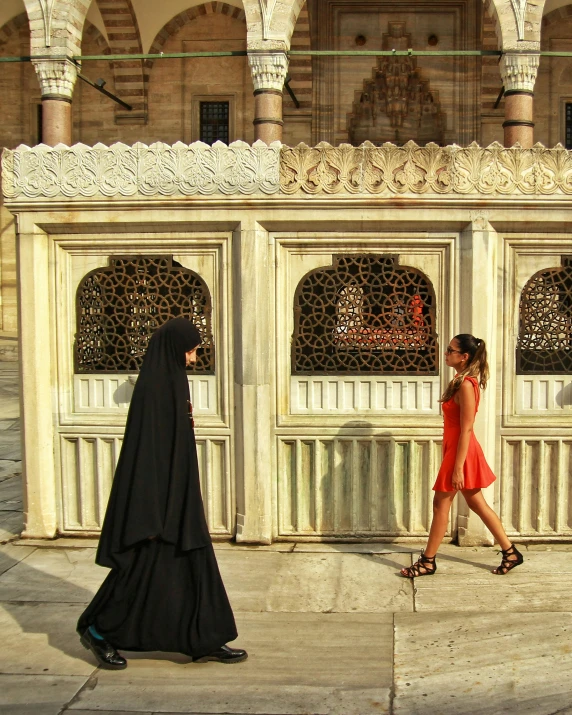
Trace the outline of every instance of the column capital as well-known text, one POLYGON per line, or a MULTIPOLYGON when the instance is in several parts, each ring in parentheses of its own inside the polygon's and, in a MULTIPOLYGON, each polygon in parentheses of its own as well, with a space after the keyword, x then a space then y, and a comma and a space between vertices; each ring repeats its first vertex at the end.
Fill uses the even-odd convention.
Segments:
POLYGON ((260 90, 273 90, 281 93, 282 91, 288 68, 288 60, 287 55, 283 52, 278 51, 276 52, 249 52, 248 57, 255 91, 260 90))
POLYGON ((78 68, 76 64, 68 59, 31 59, 40 83, 42 99, 55 99, 71 101, 78 72, 78 68))
POLYGON ((524 92, 533 93, 538 70, 540 57, 538 53, 509 53, 502 54, 500 62, 500 71, 506 93, 509 92, 524 92))

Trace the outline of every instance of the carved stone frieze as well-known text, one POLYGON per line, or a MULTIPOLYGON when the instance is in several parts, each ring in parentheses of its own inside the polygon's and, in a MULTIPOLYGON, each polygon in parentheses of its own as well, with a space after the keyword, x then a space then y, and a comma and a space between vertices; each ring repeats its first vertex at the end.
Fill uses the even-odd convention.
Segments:
POLYGON ((137 198, 203 195, 338 194, 385 195, 410 194, 511 196, 516 195, 572 195, 572 153, 560 145, 550 149, 538 144, 530 149, 506 148, 495 142, 484 149, 475 143, 464 148, 455 145, 443 147, 431 143, 423 146, 410 142, 403 146, 385 144, 379 147, 367 142, 358 147, 346 144, 334 147, 324 142, 312 148, 303 144, 290 148, 275 142, 268 146, 261 141, 251 145, 238 141, 227 146, 219 141, 212 146, 201 143, 167 145, 162 143, 89 147, 79 144, 72 147, 22 146, 14 150, 4 150, 2 165, 2 188, 7 201, 17 200, 133 197, 137 198))
POLYGON ((513 54, 507 53, 502 55, 499 65, 505 91, 514 90, 521 90, 533 92, 538 71, 540 54, 513 54))
POLYGON ((302 143, 296 147, 281 147, 281 191, 286 194, 304 193, 309 194, 426 194, 529 195, 572 194, 572 153, 560 145, 550 150, 539 144, 527 150, 517 147, 506 148, 495 142, 485 149, 474 143, 465 148, 454 145, 443 147, 431 143, 421 147, 411 141, 400 147, 390 144, 377 147, 367 142, 358 147, 345 144, 334 148, 325 142, 311 148, 302 143))
POLYGON ((70 147, 58 146, 54 148, 42 145, 32 148, 21 146, 14 150, 4 150, 2 165, 2 186, 6 199, 75 198, 102 197, 116 198, 136 196, 145 197, 205 195, 220 194, 273 194, 279 190, 280 143, 274 143, 268 146, 262 141, 251 146, 240 140, 227 145, 217 142, 212 146, 199 142, 188 145, 179 142, 172 146, 161 143, 147 145, 140 143, 130 146, 118 143, 108 147, 101 144, 90 147, 80 144, 70 147))
POLYGON ((275 90, 282 92, 288 68, 288 59, 285 53, 281 52, 271 53, 249 53, 248 57, 252 75, 255 90, 275 90))

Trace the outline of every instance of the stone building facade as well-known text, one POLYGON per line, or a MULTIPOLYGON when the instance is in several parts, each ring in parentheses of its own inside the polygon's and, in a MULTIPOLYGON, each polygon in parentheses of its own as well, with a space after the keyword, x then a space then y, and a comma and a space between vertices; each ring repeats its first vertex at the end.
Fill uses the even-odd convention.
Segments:
MULTIPOLYGON (((93 535, 100 527, 137 367, 150 330, 170 315, 191 315, 205 336, 202 362, 189 377, 195 407, 205 503, 213 536, 260 543, 281 539, 402 539, 426 535, 431 513, 431 486, 440 457, 441 421, 438 398, 449 378, 441 353, 452 334, 471 331, 489 344, 492 377, 476 422, 479 437, 499 479, 487 492, 514 539, 569 539, 572 532, 572 241, 569 234, 572 178, 572 95, 568 87, 572 8, 556 0, 443 1, 415 5, 375 0, 234 0, 218 2, 114 0, 7 0, 0 9, 0 58, 31 55, 31 61, 2 63, 3 119, 1 282, 3 336, 19 336, 21 350, 26 499, 26 536, 93 535), (129 110, 78 77, 78 72, 130 105, 129 110), (291 54, 319 50, 354 54, 291 54)), ((460 503, 451 520, 450 536, 467 544, 488 539, 460 503)))

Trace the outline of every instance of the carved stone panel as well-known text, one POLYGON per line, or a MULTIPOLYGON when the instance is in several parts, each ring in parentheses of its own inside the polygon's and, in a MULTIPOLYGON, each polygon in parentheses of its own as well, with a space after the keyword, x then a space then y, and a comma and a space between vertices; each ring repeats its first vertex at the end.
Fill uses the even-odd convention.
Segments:
MULTIPOLYGON (((403 143, 407 140, 413 140, 420 144, 431 142, 442 144, 446 120, 440 105, 438 92, 431 90, 429 80, 424 77, 415 57, 401 56, 381 56, 378 60, 370 79, 364 80, 362 91, 356 91, 352 114, 348 118, 348 134, 351 144, 358 145, 367 140, 375 144, 387 142, 403 143)), ((411 36, 405 33, 405 22, 388 22, 388 32, 383 35, 382 49, 406 50, 411 47, 411 36)))

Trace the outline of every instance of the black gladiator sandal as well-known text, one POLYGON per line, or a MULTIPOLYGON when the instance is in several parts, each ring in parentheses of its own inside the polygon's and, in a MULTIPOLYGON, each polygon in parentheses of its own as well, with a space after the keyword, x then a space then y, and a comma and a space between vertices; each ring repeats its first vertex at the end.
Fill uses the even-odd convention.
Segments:
POLYGON ((410 567, 404 568, 399 573, 405 578, 413 578, 432 575, 436 572, 437 568, 435 559, 437 557, 427 557, 422 550, 419 560, 410 567))
POLYGON ((524 559, 522 554, 517 549, 513 543, 508 549, 496 553, 502 553, 502 558, 501 565, 493 570, 492 573, 496 575, 504 575, 517 566, 523 563, 524 559))

